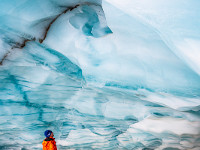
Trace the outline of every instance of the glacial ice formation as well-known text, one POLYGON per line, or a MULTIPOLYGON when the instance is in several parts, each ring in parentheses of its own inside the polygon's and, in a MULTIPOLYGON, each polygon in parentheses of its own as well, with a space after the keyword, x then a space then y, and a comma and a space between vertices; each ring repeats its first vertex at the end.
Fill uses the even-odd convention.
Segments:
POLYGON ((47 128, 53 130, 57 143, 58 149, 101 149, 168 150, 198 150, 200 146, 200 44, 200 2, 196 0, 147 0, 54 0, 0 0, 0 136, 0 149, 42 149, 43 133, 47 128))

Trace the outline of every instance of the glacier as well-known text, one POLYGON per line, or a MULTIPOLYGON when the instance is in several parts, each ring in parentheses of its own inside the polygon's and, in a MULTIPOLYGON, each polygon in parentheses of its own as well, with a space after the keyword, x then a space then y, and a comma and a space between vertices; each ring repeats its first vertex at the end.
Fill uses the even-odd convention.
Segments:
POLYGON ((0 136, 0 149, 18 150, 35 149, 42 149, 42 142, 44 138, 44 130, 49 129, 53 131, 56 139, 58 149, 106 149, 111 150, 115 149, 152 150, 200 150, 200 42, 200 2, 196 0, 147 0, 41 0, 0 0, 0 136))

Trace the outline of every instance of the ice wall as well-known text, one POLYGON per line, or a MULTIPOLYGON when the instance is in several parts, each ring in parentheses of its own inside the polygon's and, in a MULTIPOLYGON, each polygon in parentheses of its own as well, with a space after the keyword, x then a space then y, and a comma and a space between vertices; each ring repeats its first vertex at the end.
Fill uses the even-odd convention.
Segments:
POLYGON ((121 1, 111 0, 41 0, 0 0, 0 136, 0 149, 41 149, 41 144, 44 137, 43 132, 47 129, 53 130, 59 149, 163 149, 191 149, 195 150, 199 148, 200 130, 200 67, 200 52, 199 47, 200 33, 199 10, 200 3, 196 0, 177 0, 173 1, 155 0, 146 1, 128 0, 121 1))
MULTIPOLYGON (((44 43, 64 53, 71 59, 76 59, 83 70, 84 76, 90 81, 96 81, 109 86, 128 87, 134 89, 143 88, 158 91, 165 91, 169 92, 193 95, 199 95, 199 89, 200 81, 198 72, 193 69, 198 65, 198 60, 197 62, 198 54, 190 54, 197 57, 188 63, 188 59, 184 59, 180 56, 185 54, 185 52, 179 52, 180 50, 174 46, 178 45, 170 44, 169 42, 173 36, 168 36, 168 39, 164 39, 166 31, 162 34, 153 25, 145 23, 142 19, 138 19, 137 15, 132 14, 132 16, 126 14, 126 9, 123 11, 114 7, 110 4, 105 2, 104 7, 109 26, 112 30, 113 34, 99 38, 92 38, 95 36, 86 36, 77 30, 71 27, 70 21, 59 18, 54 24, 57 30, 55 34, 54 31, 50 31, 48 37, 44 43), (59 39, 58 44, 52 44, 56 37, 59 39), (67 27, 60 24, 60 21, 66 22, 65 25, 69 25, 68 29, 67 27), (192 67, 188 64, 195 63, 192 67), (62 30, 62 34, 58 32, 62 30)), ((70 14, 66 14, 66 18, 70 17, 70 14)), ((177 42, 178 38, 171 41, 177 42)), ((131 2, 129 6, 135 6, 131 2)), ((72 18, 76 20, 77 16, 72 18)), ((171 29, 166 27, 163 29, 171 29)), ((193 51, 197 51, 195 47, 193 51)), ((179 35, 180 37, 184 36, 179 35)))

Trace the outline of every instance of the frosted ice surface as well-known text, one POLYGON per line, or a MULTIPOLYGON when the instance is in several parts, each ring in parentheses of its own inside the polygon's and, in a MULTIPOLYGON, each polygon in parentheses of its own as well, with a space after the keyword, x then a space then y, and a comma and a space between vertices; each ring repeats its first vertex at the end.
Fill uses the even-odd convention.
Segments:
MULTIPOLYGON (((172 118, 165 117, 161 118, 147 118, 140 122, 132 125, 130 127, 135 129, 139 129, 151 132, 159 133, 164 132, 171 132, 175 134, 181 135, 182 134, 189 134, 198 135, 200 131, 198 130, 200 126, 198 123, 199 122, 191 122, 184 120, 176 118, 177 119, 172 118)), ((131 129, 127 130, 130 132, 131 132, 131 129)))
POLYGON ((136 149, 144 150, 199 149, 200 145, 200 46, 200 24, 199 20, 200 14, 200 2, 196 0, 171 0, 167 1, 161 0, 139 0, 125 0, 121 1, 110 0, 22 0, 0 0, 0 7, 0 141, 0 149, 42 149, 43 132, 47 129, 53 130, 56 138, 58 149, 136 149))

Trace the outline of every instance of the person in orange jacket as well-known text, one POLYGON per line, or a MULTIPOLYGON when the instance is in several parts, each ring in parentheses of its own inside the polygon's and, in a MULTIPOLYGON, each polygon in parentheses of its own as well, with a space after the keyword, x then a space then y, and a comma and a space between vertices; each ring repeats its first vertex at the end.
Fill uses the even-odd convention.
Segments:
POLYGON ((44 133, 44 134, 46 137, 42 143, 43 147, 43 150, 57 150, 57 148, 55 138, 53 138, 54 135, 52 131, 50 130, 46 130, 44 133))

